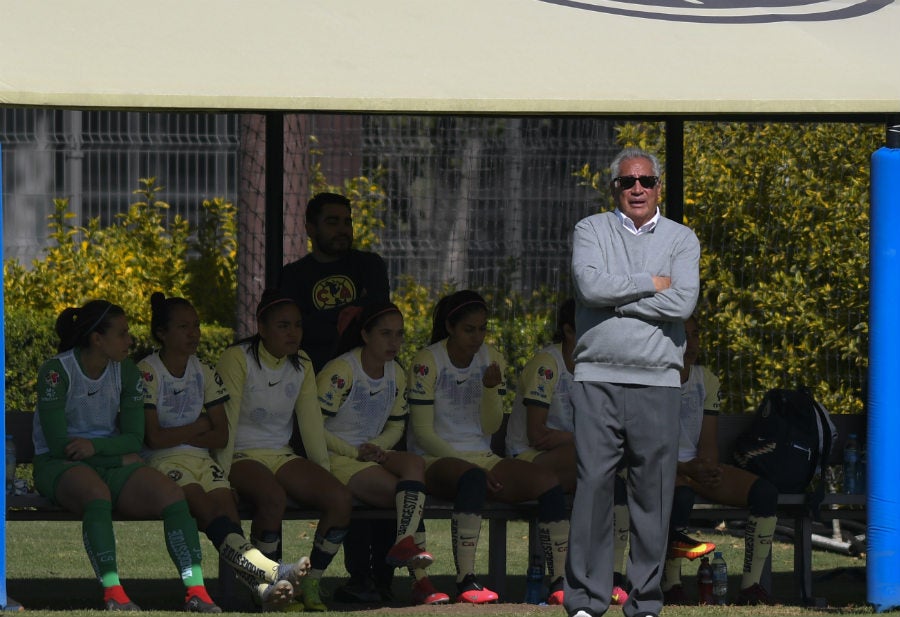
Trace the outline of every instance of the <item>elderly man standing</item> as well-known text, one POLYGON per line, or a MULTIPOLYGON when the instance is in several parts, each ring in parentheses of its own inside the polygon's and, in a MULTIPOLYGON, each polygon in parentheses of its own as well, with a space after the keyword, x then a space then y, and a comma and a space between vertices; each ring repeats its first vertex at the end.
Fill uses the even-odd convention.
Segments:
POLYGON ((664 601, 660 586, 677 459, 680 398, 680 374, 685 343, 684 321, 693 313, 699 292, 699 243, 692 230, 660 215, 658 204, 661 187, 659 162, 655 156, 636 147, 622 151, 611 164, 611 190, 617 209, 587 217, 576 224, 573 241, 573 273, 576 289, 575 385, 571 395, 575 410, 575 442, 577 457, 577 487, 571 520, 570 545, 566 571, 565 606, 570 617, 598 617, 608 610, 613 582, 613 491, 617 465, 623 461, 628 471, 628 506, 631 517, 631 545, 627 568, 629 599, 622 609, 625 617, 658 616, 664 601))

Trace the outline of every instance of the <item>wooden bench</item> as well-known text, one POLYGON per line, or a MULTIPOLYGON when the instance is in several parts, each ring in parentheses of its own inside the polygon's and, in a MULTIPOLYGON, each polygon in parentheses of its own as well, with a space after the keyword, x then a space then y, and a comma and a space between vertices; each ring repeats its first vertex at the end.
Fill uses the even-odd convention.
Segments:
MULTIPOLYGON (((528 520, 532 527, 531 537, 535 538, 536 503, 513 505, 490 503, 483 512, 489 527, 487 585, 502 595, 506 592, 507 550, 507 522, 513 520, 528 520)), ((804 604, 821 604, 822 600, 812 596, 812 537, 813 519, 806 505, 806 496, 801 494, 781 494, 779 498, 779 516, 793 520, 795 530, 794 549, 795 586, 798 600, 804 604)), ((78 520, 72 514, 55 506, 39 495, 33 494, 8 497, 7 504, 7 521, 46 520, 78 520)), ((818 513, 824 521, 833 518, 865 519, 865 496, 827 493, 818 513), (852 505, 854 509, 833 509, 852 505)), ((7 433, 13 435, 17 449, 17 462, 30 463, 34 455, 31 437, 33 414, 29 412, 6 411, 7 433)), ((752 423, 752 413, 719 416, 718 444, 722 462, 733 462, 730 457, 735 439, 752 423)), ((866 437, 865 415, 832 415, 839 434, 831 453, 830 464, 841 464, 843 447, 848 433, 856 433, 863 444, 866 437)), ((699 498, 692 514, 692 520, 704 523, 746 519, 747 509, 708 503, 699 498)), ((452 511, 452 504, 429 497, 425 510, 425 519, 448 519, 452 511)), ((394 511, 359 505, 352 515, 359 519, 394 518, 394 511)), ((314 510, 290 506, 285 515, 285 520, 316 520, 320 514, 314 510)), ((233 579, 228 568, 220 565, 220 590, 229 595, 233 589, 233 579)))
MULTIPOLYGON (((824 605, 825 599, 812 597, 812 540, 814 519, 807 504, 807 496, 803 494, 779 494, 778 517, 792 520, 794 528, 794 581, 798 600, 805 605, 824 605)), ((865 520, 866 498, 864 494, 843 494, 826 490, 824 499, 817 512, 821 520, 826 521, 836 518, 865 520)), ((735 441, 753 422, 754 414, 723 414, 718 417, 718 430, 717 437, 721 462, 735 464, 732 455, 735 441)), ((843 450, 849 433, 856 433, 860 443, 866 443, 866 416, 862 414, 847 415, 831 415, 838 434, 830 452, 829 466, 842 464, 843 450)), ((692 513, 692 519, 706 523, 727 520, 744 520, 749 514, 746 508, 732 507, 710 503, 698 498, 692 513)))

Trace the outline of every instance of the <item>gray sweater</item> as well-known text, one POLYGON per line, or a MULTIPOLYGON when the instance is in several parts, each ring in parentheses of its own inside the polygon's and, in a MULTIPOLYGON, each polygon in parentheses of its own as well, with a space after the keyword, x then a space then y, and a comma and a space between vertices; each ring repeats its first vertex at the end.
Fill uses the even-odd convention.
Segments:
POLYGON ((700 246, 695 234, 685 226, 661 216, 653 232, 635 235, 626 230, 613 211, 586 217, 576 225, 573 238, 573 274, 576 290, 576 314, 575 381, 586 381, 679 387, 685 340, 683 323, 694 310, 699 295, 699 266, 700 246), (671 277, 671 287, 660 292, 655 291, 652 276, 671 277))

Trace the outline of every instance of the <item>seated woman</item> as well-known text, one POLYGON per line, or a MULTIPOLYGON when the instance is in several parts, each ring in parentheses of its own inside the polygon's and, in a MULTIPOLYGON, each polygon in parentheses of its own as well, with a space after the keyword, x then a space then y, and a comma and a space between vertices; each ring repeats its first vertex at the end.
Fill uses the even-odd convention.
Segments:
POLYGON ((144 382, 145 400, 144 406, 146 454, 149 464, 177 482, 182 488, 193 516, 219 553, 235 570, 238 579, 250 587, 259 603, 267 610, 290 603, 294 588, 309 567, 309 559, 303 558, 296 563, 282 565, 267 558, 245 538, 231 488, 223 469, 211 457, 209 448, 224 448, 228 439, 228 428, 224 405, 228 395, 220 377, 213 368, 202 362, 195 356, 200 339, 200 320, 194 307, 184 298, 168 298, 157 292, 151 296, 151 335, 160 345, 160 349, 143 359, 138 365, 144 382))
POLYGON ((331 474, 314 374, 309 358, 299 350, 302 333, 302 317, 297 303, 276 291, 265 291, 257 309, 257 333, 225 350, 216 368, 230 396, 225 405, 230 437, 225 448, 214 453, 241 497, 256 505, 251 527, 251 542, 273 561, 280 554, 282 521, 288 498, 322 511, 310 555, 311 568, 293 594, 302 596, 304 610, 323 611, 328 609, 321 599, 319 584, 324 572, 341 546, 351 516, 352 498, 351 492, 331 474), (298 422, 303 445, 309 458, 299 457, 289 446, 295 415, 298 422))
POLYGON ((84 545, 103 591, 107 611, 140 611, 139 607, 127 596, 119 579, 112 516, 113 508, 128 518, 162 517, 166 547, 186 589, 184 611, 208 613, 221 613, 206 591, 201 568, 201 549, 196 525, 181 488, 168 477, 143 463, 139 455, 144 438, 143 388, 139 371, 128 355, 132 342, 124 309, 105 300, 92 300, 80 308, 66 307, 55 321, 60 353, 43 364, 38 373, 38 402, 34 422, 34 482, 39 493, 81 517, 84 545))
POLYGON ((745 551, 741 586, 738 596, 739 604, 773 604, 768 591, 760 585, 762 571, 771 551, 771 543, 777 520, 776 516, 778 491, 772 483, 740 468, 719 463, 716 433, 721 397, 718 379, 705 367, 696 364, 699 352, 700 327, 694 317, 684 322, 687 339, 682 372, 682 397, 677 474, 670 524, 670 543, 663 576, 662 586, 666 604, 685 604, 687 599, 681 581, 681 562, 684 558, 695 559, 715 550, 715 545, 690 538, 686 533, 695 493, 714 503, 750 508, 744 535, 745 551))
POLYGON ((425 501, 424 460, 414 453, 391 450, 403 435, 408 412, 405 372, 395 360, 403 342, 404 330, 403 316, 395 305, 385 302, 344 309, 338 326, 343 328, 338 348, 338 356, 323 367, 317 378, 320 404, 325 417, 325 435, 333 472, 351 491, 357 499, 380 508, 395 508, 397 513, 396 542, 387 554, 387 564, 395 566, 406 566, 414 577, 412 596, 413 604, 441 604, 449 602, 449 596, 435 590, 424 570, 433 562, 433 556, 425 550, 425 531, 422 516, 425 501))
POLYGON ((487 498, 508 503, 537 500, 539 504, 539 531, 550 579, 549 604, 561 604, 563 599, 564 569, 568 546, 568 524, 564 492, 555 474, 548 469, 527 461, 496 456, 490 449, 491 435, 501 426, 505 388, 503 359, 497 350, 484 342, 487 329, 488 309, 485 300, 474 291, 464 290, 442 298, 434 310, 431 344, 415 356, 409 377, 410 449, 424 456, 426 461, 426 486, 435 496, 454 501, 454 510, 451 516, 452 543, 457 573, 457 601, 478 604, 498 601, 498 595, 480 585, 475 575, 475 555, 482 522, 481 512, 487 498))

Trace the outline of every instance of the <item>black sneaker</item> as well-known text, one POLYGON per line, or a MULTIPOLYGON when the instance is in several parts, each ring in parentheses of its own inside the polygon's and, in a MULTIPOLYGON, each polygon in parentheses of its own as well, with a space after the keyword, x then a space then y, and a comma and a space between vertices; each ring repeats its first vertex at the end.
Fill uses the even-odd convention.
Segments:
POLYGON ((111 597, 105 603, 107 611, 128 612, 140 612, 141 608, 129 599, 127 602, 121 603, 111 597))
POLYGON ((222 609, 213 602, 208 602, 196 595, 194 595, 187 600, 184 606, 184 612, 205 613, 222 613, 222 609))
POLYGON ((457 603, 481 604, 498 602, 499 598, 498 594, 491 590, 479 584, 474 574, 470 574, 466 575, 462 582, 457 584, 458 590, 457 603))
POLYGON ((675 532, 670 535, 668 551, 668 558, 672 559, 677 558, 685 558, 689 560, 693 560, 715 551, 716 545, 709 542, 703 542, 692 538, 682 532, 675 532))

